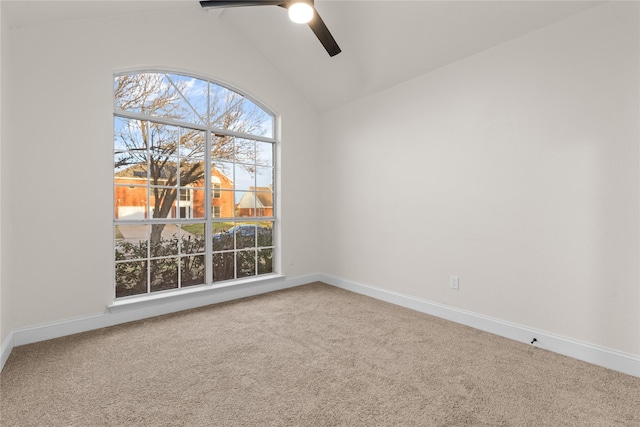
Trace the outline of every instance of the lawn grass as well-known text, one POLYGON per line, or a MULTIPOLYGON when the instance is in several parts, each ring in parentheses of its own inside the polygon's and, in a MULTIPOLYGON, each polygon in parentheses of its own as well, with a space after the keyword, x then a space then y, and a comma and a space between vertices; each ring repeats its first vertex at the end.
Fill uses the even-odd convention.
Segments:
MULTIPOLYGON (((203 222, 198 224, 190 224, 182 225, 182 229, 192 234, 197 235, 203 235, 205 228, 203 222)), ((234 222, 216 222, 212 224, 212 232, 217 233, 225 231, 234 226, 234 222)))
POLYGON ((234 222, 216 222, 212 223, 212 233, 218 233, 226 231, 231 228, 235 225, 234 222))
POLYGON ((205 224, 201 223, 197 223, 199 224, 182 224, 181 229, 185 231, 194 235, 204 235, 205 228, 205 224))

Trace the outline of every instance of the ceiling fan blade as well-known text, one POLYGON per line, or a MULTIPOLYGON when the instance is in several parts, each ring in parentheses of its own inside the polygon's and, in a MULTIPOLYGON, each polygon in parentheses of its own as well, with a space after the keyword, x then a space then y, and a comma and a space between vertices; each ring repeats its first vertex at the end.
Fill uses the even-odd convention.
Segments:
POLYGON ((330 32, 328 28, 315 9, 314 17, 308 24, 309 26, 322 44, 326 50, 328 54, 332 57, 340 53, 341 50, 337 43, 330 32))
MULTIPOLYGON (((322 44, 330 56, 333 57, 341 52, 340 48, 317 11, 314 6, 314 16, 308 24, 311 29, 322 44)), ((225 8, 230 7, 253 6, 275 5, 285 8, 296 1, 293 0, 239 0, 235 1, 231 0, 201 0, 200 3, 203 8, 225 8)), ((313 7, 313 0, 308 1, 313 7)))
POLYGON ((203 0, 199 2, 203 8, 222 8, 242 6, 250 6, 273 5, 283 5, 288 2, 285 0, 250 0, 246 1, 242 0, 238 1, 226 0, 203 0))

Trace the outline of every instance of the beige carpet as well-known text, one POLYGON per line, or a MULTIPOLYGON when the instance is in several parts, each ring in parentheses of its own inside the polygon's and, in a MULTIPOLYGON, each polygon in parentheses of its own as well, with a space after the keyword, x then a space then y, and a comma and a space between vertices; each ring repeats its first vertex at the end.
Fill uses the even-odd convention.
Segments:
POLYGON ((640 379, 588 364, 373 299, 318 283, 283 291, 15 348, 0 377, 0 424, 4 426, 438 426, 640 426, 640 379))

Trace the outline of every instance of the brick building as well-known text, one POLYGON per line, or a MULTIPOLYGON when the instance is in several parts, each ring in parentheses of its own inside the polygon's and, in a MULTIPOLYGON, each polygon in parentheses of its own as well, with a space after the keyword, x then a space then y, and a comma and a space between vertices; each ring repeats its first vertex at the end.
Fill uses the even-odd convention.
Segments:
MULTIPOLYGON (((170 188, 156 187, 148 187, 147 182, 146 172, 134 166, 117 173, 114 178, 114 219, 143 219, 153 217, 156 193, 162 198, 167 191, 176 191, 175 187, 170 188)), ((199 180, 186 187, 181 187, 166 217, 171 218, 205 218, 205 196, 203 180, 199 180)), ((233 181, 218 170, 213 169, 211 178, 213 191, 211 205, 213 217, 225 218, 234 216, 234 200, 233 181)))

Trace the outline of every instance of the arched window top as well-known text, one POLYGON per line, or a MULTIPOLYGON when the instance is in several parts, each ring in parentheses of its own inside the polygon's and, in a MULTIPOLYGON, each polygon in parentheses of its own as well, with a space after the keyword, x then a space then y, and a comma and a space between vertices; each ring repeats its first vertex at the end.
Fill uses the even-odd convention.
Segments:
POLYGON ((142 73, 129 73, 116 75, 114 81, 114 109, 154 117, 163 118, 167 120, 231 132, 239 134, 269 138, 274 138, 274 115, 244 95, 211 80, 167 72, 146 72, 142 73))

